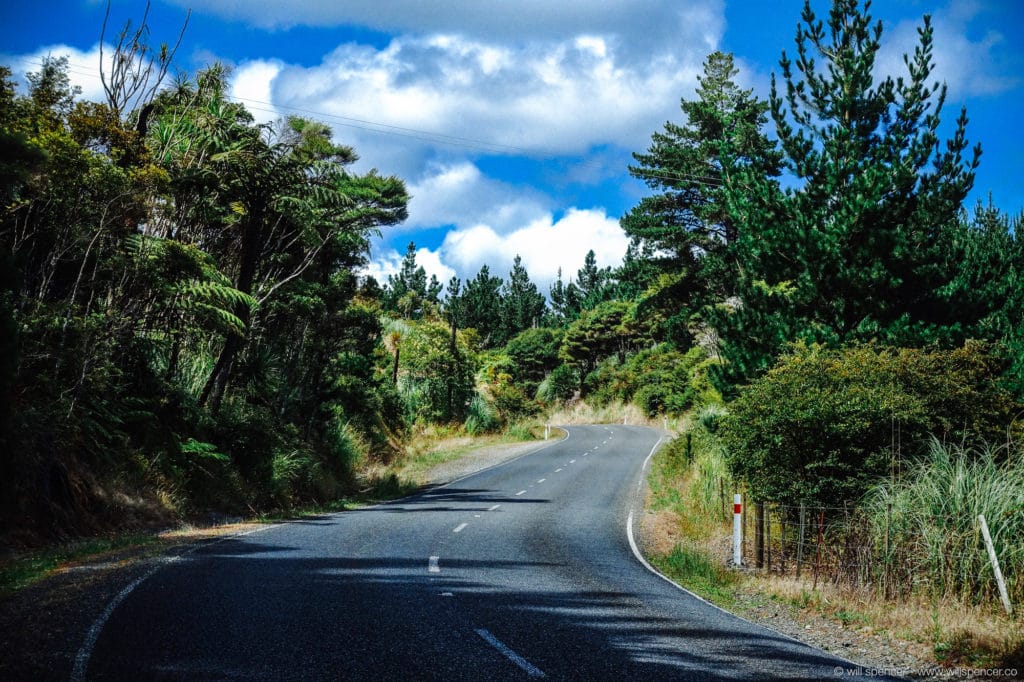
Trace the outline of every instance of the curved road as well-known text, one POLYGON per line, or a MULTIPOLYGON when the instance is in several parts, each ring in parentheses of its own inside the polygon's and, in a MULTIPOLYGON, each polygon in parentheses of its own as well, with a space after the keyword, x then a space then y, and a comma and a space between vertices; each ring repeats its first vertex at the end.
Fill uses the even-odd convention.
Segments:
POLYGON ((594 679, 835 679, 834 668, 850 664, 725 613, 697 599, 646 569, 633 555, 626 530, 645 460, 660 436, 647 428, 610 425, 569 428, 567 438, 523 457, 394 503, 281 525, 204 546, 167 563, 125 593, 97 623, 79 655, 73 679, 107 680, 136 679, 369 679, 594 679))

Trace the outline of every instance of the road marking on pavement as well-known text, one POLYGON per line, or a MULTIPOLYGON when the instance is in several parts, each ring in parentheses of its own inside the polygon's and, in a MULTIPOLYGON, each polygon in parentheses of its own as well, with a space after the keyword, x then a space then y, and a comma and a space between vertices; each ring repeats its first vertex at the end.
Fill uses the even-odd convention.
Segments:
POLYGON ((467 523, 463 523, 459 525, 451 532, 455 533, 459 533, 469 525, 467 523))
POLYGON ((494 505, 487 510, 489 511, 493 511, 497 509, 501 506, 500 504, 496 504, 494 505))
POLYGON ((428 562, 428 573, 440 573, 439 560, 439 556, 430 556, 428 562))
POLYGON ((538 484, 542 483, 546 481, 546 478, 542 478, 537 481, 538 484))
POLYGON ((480 518, 481 516, 480 514, 476 514, 475 513, 474 518, 480 518))
POLYGON ((569 464, 572 464, 576 462, 576 459, 571 459, 569 462, 569 464))
POLYGON ((439 596, 446 597, 452 597, 454 596, 452 592, 443 592, 439 594, 441 595, 439 596))
POLYGON ((558 472, 560 472, 564 470, 561 468, 559 468, 555 470, 556 474, 558 472))
MULTIPOLYGON (((115 610, 138 586, 156 573, 164 566, 178 561, 200 549, 209 545, 194 544, 188 549, 176 555, 159 559, 154 567, 123 588, 108 604, 102 613, 92 624, 86 634, 85 640, 76 654, 74 665, 70 678, 71 682, 80 682, 84 680, 92 652, 105 625, 115 610)), ((260 527, 244 532, 223 537, 210 543, 211 545, 278 527, 280 523, 260 527)))
POLYGON ((526 490, 522 490, 518 492, 517 491, 516 496, 520 496, 526 493, 528 491, 526 490))
POLYGON ((545 673, 535 666, 504 644, 486 629, 477 629, 474 631, 489 644, 527 673, 529 677, 541 678, 545 677, 545 673))

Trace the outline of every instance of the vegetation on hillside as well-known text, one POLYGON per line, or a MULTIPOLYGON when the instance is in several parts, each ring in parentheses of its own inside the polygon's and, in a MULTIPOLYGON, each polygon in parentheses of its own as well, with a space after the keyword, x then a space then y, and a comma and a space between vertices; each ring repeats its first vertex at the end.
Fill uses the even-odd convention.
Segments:
MULTIPOLYGON (((620 268, 599 264, 592 250, 577 271, 541 291, 517 256, 506 274, 485 264, 474 277, 440 282, 421 266, 411 243, 399 270, 380 283, 365 275, 371 237, 406 218, 408 198, 402 179, 351 171, 357 151, 335 141, 327 125, 297 116, 265 125, 227 96, 228 72, 216 65, 128 101, 81 102, 61 59, 47 59, 20 90, 9 69, 0 70, 0 447, 0 532, 13 539, 68 536, 201 510, 263 511, 330 502, 373 484, 367 474, 400 461, 415 433, 529 432, 521 424, 548 414, 628 408, 651 418, 693 414, 694 430, 672 449, 674 457, 696 438, 714 447, 679 467, 707 506, 734 486, 777 506, 818 505, 876 515, 880 505, 915 496, 951 501, 930 517, 890 523, 890 552, 910 552, 924 541, 932 558, 947 550, 930 539, 950 532, 959 554, 981 550, 966 514, 985 508, 1010 580, 1019 592, 1021 504, 1015 488, 980 482, 1020 478, 1017 416, 1024 393, 1024 251, 1019 220, 992 205, 964 208, 981 152, 968 141, 966 112, 960 111, 949 139, 940 139, 945 89, 933 83, 932 29, 927 16, 902 73, 878 74, 876 64, 882 29, 857 0, 835 0, 823 20, 805 7, 794 58, 784 53, 767 102, 740 87, 732 55, 709 54, 694 99, 681 101, 682 121, 667 123, 629 170, 652 190, 620 221, 631 242, 620 268)), ((674 561, 704 570, 683 548, 674 561)), ((982 593, 962 578, 956 587, 973 598, 982 593)))

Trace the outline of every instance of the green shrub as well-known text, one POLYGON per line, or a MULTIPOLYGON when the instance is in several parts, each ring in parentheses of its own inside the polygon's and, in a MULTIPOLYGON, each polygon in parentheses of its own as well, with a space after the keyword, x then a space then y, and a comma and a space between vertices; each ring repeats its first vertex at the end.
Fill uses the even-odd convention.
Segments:
POLYGON ((555 368, 551 372, 538 387, 536 396, 539 401, 549 404, 570 399, 574 396, 579 385, 579 379, 576 368, 565 363, 555 368))
POLYGON ((978 515, 985 515, 1012 601, 1018 604, 1024 599, 1024 468, 1021 458, 1024 452, 1019 446, 970 450, 961 446, 944 444, 932 439, 928 458, 914 465, 898 481, 888 481, 873 488, 865 499, 864 510, 868 518, 877 555, 874 565, 880 579, 884 568, 891 586, 926 586, 937 595, 955 596, 968 601, 997 601, 991 566, 980 537, 978 515))
POLYGON ((838 350, 798 345, 765 375, 742 390, 721 426, 733 473, 749 483, 756 497, 783 502, 816 501, 829 505, 860 498, 871 484, 890 471, 894 458, 918 458, 927 451, 927 439, 932 432, 943 440, 990 439, 1001 433, 1016 408, 1008 393, 997 385, 1000 368, 980 343, 953 350, 885 349, 867 345, 838 350))
POLYGON ((471 401, 467 411, 467 418, 465 424, 466 431, 471 435, 479 435, 485 433, 496 431, 500 426, 500 422, 494 409, 483 397, 478 394, 471 401))
POLYGON ((716 434, 722 421, 728 414, 728 409, 721 405, 717 404, 707 404, 698 410, 696 417, 698 424, 706 431, 710 434, 716 434))

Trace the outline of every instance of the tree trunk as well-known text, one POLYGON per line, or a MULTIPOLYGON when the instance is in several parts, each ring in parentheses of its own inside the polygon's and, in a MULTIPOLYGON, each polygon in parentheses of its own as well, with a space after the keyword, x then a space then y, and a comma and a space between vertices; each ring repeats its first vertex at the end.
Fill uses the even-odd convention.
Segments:
MULTIPOLYGON (((236 357, 245 345, 245 338, 235 333, 229 333, 221 353, 199 399, 200 406, 208 405, 213 415, 218 413, 230 379, 236 357)), ((262 219, 263 211, 256 211, 243 230, 242 255, 236 289, 246 294, 252 294, 253 285, 262 249, 262 219)), ((236 314, 247 330, 251 321, 250 309, 247 304, 239 303, 236 307, 236 314)))

